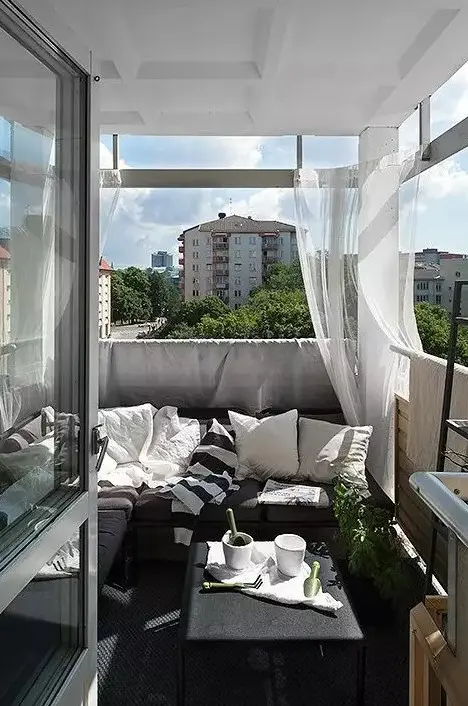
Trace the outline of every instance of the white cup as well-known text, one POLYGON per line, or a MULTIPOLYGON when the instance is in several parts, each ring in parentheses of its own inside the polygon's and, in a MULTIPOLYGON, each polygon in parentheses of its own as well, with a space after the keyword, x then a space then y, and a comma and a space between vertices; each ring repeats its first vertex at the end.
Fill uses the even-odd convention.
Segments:
POLYGON ((294 577, 299 575, 305 555, 306 543, 301 536, 293 534, 283 534, 277 536, 274 541, 277 566, 280 572, 285 575, 290 577, 294 577))
POLYGON ((248 543, 242 546, 235 546, 229 543, 231 532, 229 531, 225 533, 222 539, 222 543, 226 565, 233 570, 240 570, 246 568, 250 563, 254 544, 252 536, 242 532, 237 533, 248 543))

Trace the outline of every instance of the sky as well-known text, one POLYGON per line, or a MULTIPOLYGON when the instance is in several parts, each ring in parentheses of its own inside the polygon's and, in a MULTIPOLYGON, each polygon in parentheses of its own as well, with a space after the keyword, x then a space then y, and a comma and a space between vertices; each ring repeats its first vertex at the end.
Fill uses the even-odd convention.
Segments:
MULTIPOLYGON (((115 268, 132 264, 143 267, 150 266, 152 251, 165 250, 174 253, 174 263, 178 262, 178 237, 183 230, 202 222, 215 219, 220 211, 253 217, 295 222, 292 189, 238 190, 207 189, 201 190, 134 189, 120 190, 113 220, 109 225, 109 205, 115 194, 105 188, 101 193, 101 253, 115 268)), ((292 136, 270 137, 162 137, 122 135, 120 139, 120 166, 130 168, 294 168, 296 156, 296 138, 292 136)), ((468 254, 468 148, 453 157, 427 171, 420 177, 417 213, 416 248, 433 247, 468 254)), ((431 97, 431 138, 436 137, 468 115, 468 63, 431 97)), ((358 158, 358 136, 323 137, 303 136, 304 168, 331 167, 354 164, 358 158)), ((400 148, 404 153, 416 149, 418 144, 418 114, 415 110, 400 128, 400 148)), ((7 181, 0 182, 0 225, 7 225, 9 220, 9 197, 7 181)), ((111 136, 103 135, 101 139, 101 167, 112 167, 111 136)), ((0 152, 8 143, 5 124, 0 117, 0 152)))
MULTIPOLYGON (((216 218, 219 211, 257 218, 277 219, 294 222, 293 190, 284 189, 262 190, 169 190, 127 189, 120 192, 116 212, 110 228, 103 227, 102 250, 106 259, 117 267, 132 264, 143 267, 150 265, 151 251, 164 250, 173 252, 175 264, 178 259, 178 237, 185 228, 216 218)), ((174 137, 120 136, 120 166, 130 168, 273 168, 293 168, 295 161, 295 137, 174 137)), ((445 161, 428 170, 420 177, 417 213, 416 248, 433 247, 468 254, 468 149, 445 161)), ((436 137, 468 115, 468 63, 434 94, 431 100, 431 137, 436 137)), ((358 156, 358 137, 319 137, 305 136, 304 141, 304 168, 332 167, 356 163, 358 156)), ((400 127, 400 149, 404 151, 416 149, 418 142, 418 115, 416 110, 400 127)), ((101 146, 101 167, 112 167, 111 136, 103 136, 101 146)), ((108 222, 110 194, 102 194, 103 224, 108 222)))

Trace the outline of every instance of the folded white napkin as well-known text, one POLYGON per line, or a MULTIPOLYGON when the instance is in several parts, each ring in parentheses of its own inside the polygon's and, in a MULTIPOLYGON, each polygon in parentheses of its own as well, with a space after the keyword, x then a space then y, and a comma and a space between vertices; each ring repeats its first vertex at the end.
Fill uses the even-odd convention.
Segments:
POLYGON ((289 578, 280 573, 276 564, 274 542, 255 542, 250 564, 247 568, 237 572, 226 566, 221 542, 208 542, 209 551, 207 560, 206 569, 215 579, 223 583, 252 582, 261 574, 263 582, 259 589, 243 589, 243 592, 249 595, 269 599, 284 604, 302 604, 333 613, 337 612, 342 606, 341 602, 333 598, 330 594, 321 592, 312 598, 306 598, 304 594, 303 585, 311 570, 309 566, 304 562, 300 573, 297 577, 289 578))

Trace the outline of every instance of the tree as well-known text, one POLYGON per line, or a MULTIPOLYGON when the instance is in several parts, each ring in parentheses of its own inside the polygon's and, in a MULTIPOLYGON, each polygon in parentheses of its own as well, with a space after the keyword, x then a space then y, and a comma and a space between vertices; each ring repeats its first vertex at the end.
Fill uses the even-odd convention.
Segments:
POLYGON ((208 316, 213 319, 217 319, 230 313, 230 309, 218 296, 206 296, 185 302, 180 312, 180 321, 192 327, 200 323, 204 316, 208 316))
MULTIPOLYGON (((425 352, 438 357, 446 358, 447 356, 449 335, 450 331, 450 316, 444 309, 438 306, 427 303, 420 303, 415 305, 415 312, 417 325, 423 348, 425 352)), ((468 331, 465 329, 459 329, 456 353, 456 361, 463 365, 468 365, 468 331)))
POLYGON ((125 270, 116 270, 112 272, 111 279, 111 292, 112 322, 131 323, 138 321, 148 321, 151 317, 151 303, 149 299, 148 294, 144 291, 143 278, 133 272, 128 273, 129 269, 141 274, 147 279, 147 275, 141 270, 132 267, 125 270), (138 285, 137 290, 130 286, 129 282, 138 285))
POLYGON ((295 259, 291 264, 277 263, 271 266, 266 275, 264 285, 259 289, 276 290, 303 290, 304 286, 299 259, 295 259))
POLYGON ((121 270, 122 279, 125 285, 139 294, 149 296, 150 289, 148 276, 145 270, 132 266, 125 269, 121 270))
POLYGON ((178 313, 180 308, 181 302, 180 294, 177 287, 166 273, 161 273, 151 270, 147 273, 149 284, 149 296, 151 303, 153 320, 160 318, 173 319, 178 313))

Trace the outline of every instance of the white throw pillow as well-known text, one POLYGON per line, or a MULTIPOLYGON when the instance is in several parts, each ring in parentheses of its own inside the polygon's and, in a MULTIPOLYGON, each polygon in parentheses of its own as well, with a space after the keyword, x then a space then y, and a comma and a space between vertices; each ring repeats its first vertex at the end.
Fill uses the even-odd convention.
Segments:
POLYGON ((367 482, 365 474, 365 465, 369 444, 369 440, 373 430, 371 426, 354 427, 345 425, 339 425, 319 420, 300 418, 299 423, 299 456, 300 462, 298 478, 323 483, 331 483, 338 475, 360 488, 367 488, 367 482))
POLYGON ((100 410, 98 414, 98 422, 103 425, 103 430, 109 439, 107 454, 119 464, 139 462, 145 457, 153 436, 153 420, 156 410, 150 403, 141 405, 129 407, 122 407, 100 410))
POLYGON ((153 437, 146 456, 143 462, 152 476, 150 487, 154 485, 160 479, 182 474, 186 471, 193 452, 200 443, 200 425, 198 420, 194 419, 180 418, 176 407, 167 406, 162 408, 155 414, 153 422, 153 437))
POLYGON ((286 479, 296 477, 298 468, 297 425, 298 414, 296 409, 282 414, 265 418, 260 420, 252 417, 229 411, 229 416, 235 435, 236 451, 240 462, 235 476, 239 478, 253 477, 263 481, 269 478, 286 479))

